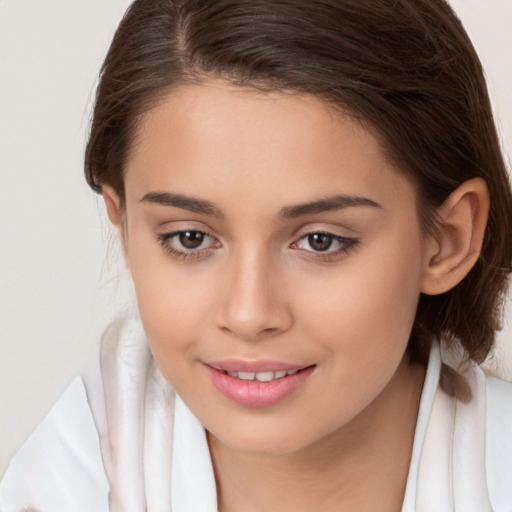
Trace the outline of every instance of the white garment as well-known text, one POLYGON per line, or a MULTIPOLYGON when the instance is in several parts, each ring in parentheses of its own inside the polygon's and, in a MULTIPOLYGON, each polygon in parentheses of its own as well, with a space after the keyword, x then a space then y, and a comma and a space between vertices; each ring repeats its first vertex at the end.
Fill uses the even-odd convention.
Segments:
MULTIPOLYGON (((0 486, 0 512, 17 512, 32 508, 40 512, 141 512, 214 512, 217 508, 214 474, 203 427, 179 397, 175 395, 154 365, 139 320, 114 322, 103 338, 100 368, 85 376, 74 380, 47 417, 13 459, 0 486)), ((441 363, 440 349, 436 344, 432 350, 422 393, 408 478, 402 512, 512 512, 512 384, 487 376, 476 366, 471 366, 464 372, 473 392, 472 402, 464 404, 445 394, 438 386, 441 363)))

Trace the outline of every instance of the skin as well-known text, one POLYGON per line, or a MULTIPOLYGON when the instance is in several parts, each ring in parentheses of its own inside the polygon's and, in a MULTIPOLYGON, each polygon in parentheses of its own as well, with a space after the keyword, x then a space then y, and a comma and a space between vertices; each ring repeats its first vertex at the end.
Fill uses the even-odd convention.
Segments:
POLYGON ((142 320, 158 368, 206 428, 217 481, 220 510, 320 510, 376 510, 399 510, 404 492, 425 369, 410 364, 404 356, 420 292, 442 293, 462 279, 478 256, 488 207, 487 189, 481 180, 471 180, 451 195, 440 213, 443 222, 435 238, 425 238, 418 223, 416 193, 410 181, 387 161, 374 135, 359 122, 331 110, 317 98, 298 94, 260 93, 248 88, 237 88, 219 80, 176 90, 143 117, 125 173, 126 209, 122 209, 115 191, 104 185, 103 192, 110 218, 122 233, 127 264, 134 280, 142 320), (236 404, 220 394, 210 381, 204 362, 234 359, 248 360, 271 359, 299 366, 316 365, 309 379, 283 401, 269 407, 253 409, 236 404), (300 211, 294 206, 320 201, 336 194, 366 199, 367 204, 317 211, 300 211), (185 249, 173 232, 204 231, 204 243, 197 249, 185 249), (191 211, 191 202, 171 205, 170 194, 207 201, 210 211, 191 211), (328 251, 318 251, 307 235, 318 232, 334 235, 328 251))

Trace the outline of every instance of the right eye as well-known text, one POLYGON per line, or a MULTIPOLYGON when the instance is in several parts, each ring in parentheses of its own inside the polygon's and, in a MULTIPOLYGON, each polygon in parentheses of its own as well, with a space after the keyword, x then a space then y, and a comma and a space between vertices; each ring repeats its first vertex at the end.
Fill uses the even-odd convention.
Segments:
POLYGON ((219 246, 219 242, 214 238, 206 233, 198 230, 183 230, 160 234, 157 237, 163 248, 172 255, 183 258, 192 257, 199 257, 214 248, 219 246))

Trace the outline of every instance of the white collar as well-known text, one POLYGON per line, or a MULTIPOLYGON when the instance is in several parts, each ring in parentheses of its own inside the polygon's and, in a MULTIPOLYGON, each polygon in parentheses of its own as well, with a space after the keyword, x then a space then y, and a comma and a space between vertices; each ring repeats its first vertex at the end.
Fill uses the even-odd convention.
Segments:
POLYGON ((441 365, 441 361, 440 352, 438 344, 434 343, 431 348, 429 359, 421 396, 410 463, 405 493, 402 508, 402 512, 415 512, 416 508, 416 501, 418 474, 421 455, 434 400, 438 387, 441 365))
POLYGON ((171 495, 172 503, 171 510, 177 512, 215 512, 217 508, 217 498, 215 481, 213 469, 204 428, 198 420, 190 411, 179 396, 176 396, 173 450, 171 495))

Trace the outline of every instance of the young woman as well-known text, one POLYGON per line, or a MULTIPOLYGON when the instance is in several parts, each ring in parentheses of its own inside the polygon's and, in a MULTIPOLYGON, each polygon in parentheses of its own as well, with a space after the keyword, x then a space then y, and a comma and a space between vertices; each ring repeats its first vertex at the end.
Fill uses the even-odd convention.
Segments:
POLYGON ((33 506, 39 510, 308 511, 506 511, 512 508, 512 385, 485 375, 479 366, 493 346, 512 257, 512 196, 493 121, 481 65, 467 36, 448 4, 440 0, 205 1, 136 0, 122 21, 103 66, 85 159, 86 179, 103 196, 110 219, 117 228, 137 295, 138 311, 113 323, 103 338, 101 360, 96 371, 74 381, 43 424, 14 459, 0 489, 0 506, 5 512, 33 506))

